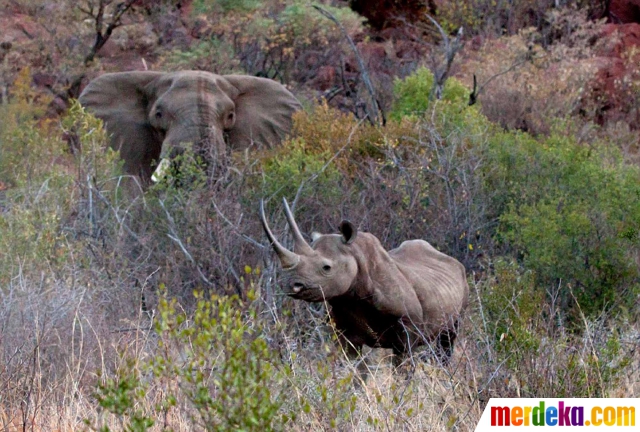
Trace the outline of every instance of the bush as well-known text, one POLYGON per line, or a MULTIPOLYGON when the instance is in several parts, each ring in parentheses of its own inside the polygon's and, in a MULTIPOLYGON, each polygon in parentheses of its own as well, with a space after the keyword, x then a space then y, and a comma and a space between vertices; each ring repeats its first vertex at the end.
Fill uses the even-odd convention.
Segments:
MULTIPOLYGON (((159 320, 155 328, 160 340, 158 353, 150 365, 156 379, 165 380, 175 383, 181 393, 169 395, 165 401, 170 405, 185 398, 199 415, 197 423, 207 430, 223 430, 238 429, 250 431, 281 430, 280 422, 286 423, 291 417, 295 418, 296 407, 290 405, 291 400, 286 398, 289 369, 281 363, 277 352, 271 349, 255 302, 242 303, 236 296, 203 298, 196 293, 197 304, 193 314, 178 312, 176 301, 162 298, 159 304, 159 320)), ((255 300, 251 291, 248 298, 255 300)))
POLYGON ((576 143, 574 138, 555 134, 544 140, 536 141, 522 134, 510 135, 499 135, 492 142, 493 180, 487 186, 503 192, 496 197, 494 208, 501 217, 500 236, 522 254, 523 264, 534 271, 543 286, 563 285, 562 304, 575 313, 575 303, 568 290, 573 289, 580 306, 589 317, 607 310, 627 311, 633 306, 637 296, 638 272, 634 257, 639 245, 638 228, 640 224, 640 188, 638 184, 639 169, 625 164, 617 151, 601 144, 587 148, 576 143))
MULTIPOLYGON (((432 72, 428 69, 422 66, 416 72, 402 80, 397 79, 395 85, 394 92, 396 99, 390 116, 399 121, 402 117, 414 115, 420 115, 426 112, 435 103, 432 99, 431 94, 433 90, 434 78, 432 72)), ((468 100, 468 95, 469 91, 456 78, 449 78, 445 83, 442 96, 442 101, 447 102, 462 108, 468 100)))
MULTIPOLYGON (((220 73, 227 73, 243 71, 247 74, 272 78, 284 82, 306 82, 315 75, 321 66, 335 62, 346 50, 346 43, 340 32, 335 30, 335 25, 312 8, 311 0, 296 0, 287 2, 251 0, 236 1, 222 0, 209 1, 201 0, 195 3, 194 12, 198 25, 200 42, 186 53, 176 49, 164 57, 163 62, 169 69, 194 68, 220 73)), ((346 7, 325 6, 340 20, 350 34, 361 32, 363 19, 346 7)))
MULTIPOLYGON (((132 358, 125 362, 126 367, 118 370, 116 379, 106 378, 96 386, 98 403, 126 430, 137 431, 148 430, 155 422, 154 417, 161 415, 165 416, 178 405, 188 404, 193 423, 203 430, 212 431, 236 430, 257 431, 282 430, 283 424, 294 418, 298 408, 292 400, 287 399, 289 369, 281 362, 277 353, 269 347, 267 330, 258 315, 257 303, 250 292, 250 302, 243 302, 234 296, 204 298, 201 293, 195 292, 196 306, 192 313, 184 312, 176 300, 161 296, 158 306, 158 319, 154 328, 158 341, 157 353, 147 360, 132 358), (157 386, 164 388, 155 407, 144 411, 145 400, 157 386), (142 374, 152 378, 143 381, 142 374)), ((110 430, 106 425, 113 422, 111 418, 103 416, 100 422, 105 426, 94 425, 94 420, 88 418, 85 422, 96 430, 110 430)))
MULTIPOLYGON (((0 178, 12 186, 5 192, 11 205, 0 220, 0 241, 13 254, 1 255, 8 260, 22 259, 29 263, 56 267, 65 265, 82 246, 77 246, 79 237, 99 238, 104 235, 101 224, 110 218, 110 209, 106 203, 119 201, 126 204, 126 199, 120 186, 121 176, 121 166, 117 153, 105 148, 107 140, 101 121, 85 113, 78 103, 74 104, 61 122, 63 131, 47 121, 40 125, 24 115, 23 106, 19 103, 8 107, 9 118, 15 116, 17 123, 9 126, 0 139, 0 178), (68 141, 62 140, 63 132, 68 136, 68 141), (71 148, 76 155, 70 155, 71 148)), ((0 266, 11 264, 0 258, 0 266)), ((11 272, 0 271, 3 276, 10 276, 11 272)))
POLYGON ((196 0, 193 5, 195 13, 228 13, 232 11, 249 12, 261 6, 264 2, 260 0, 196 0))
POLYGON ((463 254, 466 247, 482 247, 485 252, 492 251, 491 237, 498 241, 499 253, 521 259, 524 266, 533 272, 535 285, 544 290, 551 286, 561 286, 560 300, 562 309, 573 323, 581 325, 576 301, 587 316, 595 317, 604 311, 629 312, 637 300, 639 276, 635 259, 639 247, 640 207, 639 170, 624 163, 620 152, 605 142, 596 141, 588 146, 578 143, 572 123, 557 121, 549 136, 536 138, 526 133, 500 130, 472 107, 466 106, 464 89, 456 81, 450 84, 449 99, 437 103, 428 101, 433 80, 429 71, 423 69, 396 84, 397 100, 393 114, 396 118, 419 113, 422 118, 416 145, 404 139, 392 153, 386 151, 386 157, 409 166, 422 166, 426 172, 420 183, 427 185, 422 200, 435 204, 439 193, 446 194, 448 207, 439 207, 434 216, 448 214, 462 216, 469 203, 475 203, 475 223, 449 226, 450 240, 444 250, 473 266, 479 264, 463 254), (459 200, 457 193, 451 195, 452 189, 462 179, 466 179, 461 193, 474 182, 469 178, 479 180, 481 184, 474 192, 475 200, 459 200), (463 159, 461 150, 481 163, 477 165, 459 164, 463 159), (486 232, 484 242, 473 237, 482 231, 486 232), (445 190, 435 181, 440 177, 445 183, 445 190), (455 240, 454 232, 463 242, 455 240))
POLYGON ((480 307, 486 334, 493 339, 487 343, 495 349, 496 361, 505 364, 508 369, 504 380, 515 397, 610 397, 615 392, 624 376, 624 371, 632 359, 631 353, 622 347, 620 333, 605 326, 603 321, 588 321, 581 316, 582 333, 576 336, 564 331, 564 316, 561 306, 556 303, 559 293, 559 287, 548 289, 549 297, 545 298, 547 293, 539 289, 534 271, 523 270, 514 261, 496 260, 494 276, 484 281, 480 307))
POLYGON ((259 192, 264 196, 278 198, 277 202, 282 197, 295 197, 299 189, 305 195, 312 195, 326 204, 336 201, 340 196, 339 183, 341 179, 341 175, 333 165, 329 162, 332 155, 329 151, 318 151, 318 149, 308 145, 301 139, 294 139, 287 143, 286 150, 280 151, 276 155, 265 160, 263 164, 264 182, 259 192))
POLYGON ((243 72, 232 45, 219 39, 214 36, 212 36, 196 43, 187 51, 182 48, 178 48, 170 51, 164 55, 162 61, 165 67, 169 70, 179 71, 187 69, 200 70, 223 75, 243 72))
POLYGON ((444 3, 438 8, 437 15, 445 29, 450 32, 457 30, 461 26, 471 34, 485 31, 500 35, 504 32, 511 34, 522 28, 539 24, 545 10, 551 6, 551 1, 536 2, 532 1, 523 1, 518 3, 517 7, 504 5, 487 0, 477 0, 469 2, 455 0, 444 3), (529 12, 535 13, 539 22, 530 22, 529 12))
POLYGON ((547 41, 544 32, 526 28, 511 36, 488 40, 478 51, 469 52, 469 58, 462 66, 466 87, 473 88, 472 76, 477 75, 477 86, 483 89, 478 98, 482 113, 491 121, 508 130, 520 130, 536 135, 549 135, 557 119, 573 119, 581 124, 585 121, 591 121, 596 117, 592 114, 590 90, 598 68, 592 58, 602 49, 601 23, 589 21, 583 15, 572 10, 562 10, 553 13, 553 29, 560 34, 559 40, 547 41))
MULTIPOLYGON (((143 432, 149 430, 155 423, 151 417, 137 406, 140 400, 144 398, 148 389, 141 381, 138 365, 133 361, 127 361, 125 367, 118 370, 115 378, 106 378, 98 384, 95 395, 98 404, 105 412, 110 414, 117 419, 118 429, 130 432, 143 432)), ((107 424, 109 420, 101 419, 102 426, 95 424, 89 419, 85 419, 85 424, 95 431, 107 432, 111 430, 107 424)))

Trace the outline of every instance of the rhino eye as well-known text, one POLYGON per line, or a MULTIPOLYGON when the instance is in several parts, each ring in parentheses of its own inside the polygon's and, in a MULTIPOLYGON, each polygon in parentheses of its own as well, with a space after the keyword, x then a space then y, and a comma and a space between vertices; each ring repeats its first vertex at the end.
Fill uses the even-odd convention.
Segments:
POLYGON ((326 264, 321 268, 326 272, 327 272, 331 270, 331 266, 326 264))

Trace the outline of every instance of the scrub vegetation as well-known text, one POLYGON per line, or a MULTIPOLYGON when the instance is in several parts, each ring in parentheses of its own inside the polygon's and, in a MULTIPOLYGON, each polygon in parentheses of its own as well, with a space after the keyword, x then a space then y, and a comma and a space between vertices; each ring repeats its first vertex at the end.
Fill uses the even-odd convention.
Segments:
POLYGON ((368 84, 342 31, 304 0, 174 0, 130 2, 107 41, 90 62, 99 12, 106 28, 119 15, 117 2, 92 0, 67 2, 9 0, 0 17, 20 21, 25 33, 0 47, 0 259, 0 430, 258 431, 275 430, 473 430, 490 397, 637 397, 640 392, 640 270, 640 169, 637 158, 640 90, 637 46, 625 45, 625 33, 607 31, 606 15, 590 2, 519 2, 517 9, 503 10, 489 2, 443 1, 431 13, 447 33, 464 26, 464 40, 439 99, 434 93, 441 36, 427 18, 372 25, 342 1, 317 2, 341 23, 368 67, 368 84), (287 299, 278 286, 280 266, 261 230, 258 203, 264 198, 274 234, 290 248, 286 219, 279 209, 282 196, 295 204, 296 219, 304 234, 334 232, 343 217, 377 236, 387 250, 418 237, 465 264, 472 295, 450 365, 442 366, 426 349, 395 370, 385 350, 366 351, 369 378, 363 382, 357 366, 335 345, 336 335, 324 306, 287 299), (144 68, 162 70, 194 69, 265 76, 286 84, 306 107, 294 117, 293 135, 277 148, 234 153, 214 175, 209 177, 197 158, 182 155, 181 169, 139 194, 134 179, 123 176, 117 152, 109 150, 103 126, 74 100, 86 79, 103 72, 144 68), (625 71, 615 83, 602 77, 604 52, 615 52, 625 71), (370 86, 385 120, 371 121, 370 86), (470 104, 475 74, 477 99, 470 104))

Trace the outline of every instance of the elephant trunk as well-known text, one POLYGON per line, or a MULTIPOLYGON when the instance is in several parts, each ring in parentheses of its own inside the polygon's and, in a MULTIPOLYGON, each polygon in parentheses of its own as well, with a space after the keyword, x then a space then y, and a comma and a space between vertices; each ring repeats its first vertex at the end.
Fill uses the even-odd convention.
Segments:
POLYGON ((166 136, 162 144, 161 158, 172 158, 183 153, 186 150, 190 150, 205 157, 212 160, 219 156, 225 149, 223 130, 218 125, 199 124, 201 125, 189 125, 171 130, 166 136))
POLYGON ((156 182, 163 178, 171 164, 170 160, 188 151, 196 155, 201 156, 203 161, 207 164, 215 163, 222 158, 225 152, 225 146, 224 135, 222 129, 215 125, 202 124, 198 125, 195 124, 171 129, 163 141, 160 156, 160 160, 156 169, 152 176, 152 180, 156 182))

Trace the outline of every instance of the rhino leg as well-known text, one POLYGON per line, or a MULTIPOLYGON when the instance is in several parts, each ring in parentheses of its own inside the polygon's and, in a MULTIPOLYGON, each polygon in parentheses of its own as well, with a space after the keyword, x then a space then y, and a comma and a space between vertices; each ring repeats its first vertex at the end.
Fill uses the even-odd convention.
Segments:
POLYGON ((393 347, 393 354, 392 363, 395 369, 396 369, 403 365, 404 362, 406 358, 406 353, 404 350, 393 347))
POLYGON ((367 379, 370 373, 369 367, 365 359, 362 354, 362 346, 359 346, 354 349, 354 352, 350 356, 351 359, 356 361, 356 367, 359 375, 362 380, 362 383, 366 382, 367 379))

